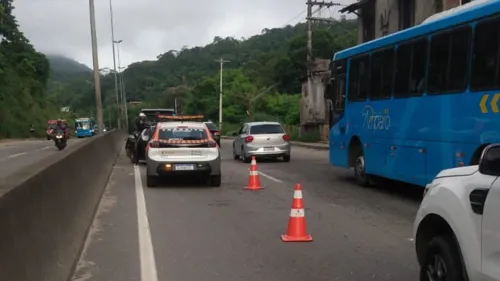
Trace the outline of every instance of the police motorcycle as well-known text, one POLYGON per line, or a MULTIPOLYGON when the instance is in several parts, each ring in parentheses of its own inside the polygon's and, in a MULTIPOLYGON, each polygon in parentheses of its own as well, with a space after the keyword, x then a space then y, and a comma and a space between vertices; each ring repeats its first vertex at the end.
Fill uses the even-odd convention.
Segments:
POLYGON ((63 150, 67 145, 67 140, 65 135, 65 131, 63 129, 59 129, 53 133, 53 138, 55 146, 60 150, 63 150))
POLYGON ((155 129, 156 123, 148 122, 150 123, 146 123, 145 127, 142 132, 135 132, 129 135, 126 142, 125 148, 127 157, 130 159, 133 164, 138 164, 140 160, 145 161, 145 151, 147 144, 149 141, 151 136, 155 129))

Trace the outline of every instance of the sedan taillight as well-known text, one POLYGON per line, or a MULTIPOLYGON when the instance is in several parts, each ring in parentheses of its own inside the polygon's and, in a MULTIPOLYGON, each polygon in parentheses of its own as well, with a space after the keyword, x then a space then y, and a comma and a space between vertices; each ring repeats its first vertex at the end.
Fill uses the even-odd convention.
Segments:
POLYGON ((151 141, 149 144, 150 147, 153 148, 159 148, 160 144, 158 141, 151 141))

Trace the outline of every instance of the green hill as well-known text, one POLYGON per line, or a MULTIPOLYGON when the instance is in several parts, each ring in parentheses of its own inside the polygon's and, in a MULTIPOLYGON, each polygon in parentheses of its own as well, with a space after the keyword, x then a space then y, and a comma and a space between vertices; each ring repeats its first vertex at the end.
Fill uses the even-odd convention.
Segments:
MULTIPOLYGON (((221 57, 230 61, 224 65, 224 119, 229 123, 238 123, 248 119, 277 119, 285 123, 294 124, 298 123, 298 105, 301 82, 305 77, 306 39, 306 24, 300 24, 283 28, 265 29, 258 35, 245 39, 215 37, 213 42, 202 47, 184 48, 180 50, 171 50, 159 55, 155 61, 144 61, 131 64, 124 72, 127 100, 142 100, 142 107, 150 106, 159 107, 173 107, 176 98, 182 113, 201 113, 214 120, 218 119, 219 65, 215 60, 221 57), (269 89, 265 94, 261 94, 265 89, 269 89)), ((313 55, 322 58, 331 58, 335 52, 356 44, 356 21, 342 20, 328 24, 315 24, 313 34, 313 55)), ((88 112, 95 104, 91 75, 63 84, 56 94, 57 98, 77 111, 88 112)), ((105 109, 106 118, 115 116, 116 112, 113 75, 105 75, 101 80, 103 102, 105 109)), ((131 107, 130 114, 136 114, 137 108, 131 107)))
POLYGON ((61 55, 55 54, 46 54, 49 61, 50 69, 50 79, 54 81, 65 81, 67 80, 83 74, 88 74, 92 71, 89 67, 74 60, 61 55))

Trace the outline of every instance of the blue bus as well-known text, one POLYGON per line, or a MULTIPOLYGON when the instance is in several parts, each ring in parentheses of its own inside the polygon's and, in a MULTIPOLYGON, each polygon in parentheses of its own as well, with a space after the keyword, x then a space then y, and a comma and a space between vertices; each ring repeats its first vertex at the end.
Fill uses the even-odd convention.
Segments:
POLYGON ((334 56, 331 69, 332 77, 325 96, 332 101, 329 156, 331 165, 348 168, 353 167, 356 180, 362 186, 370 185, 378 176, 425 187, 442 169, 477 164, 485 145, 500 142, 500 112, 499 108, 500 92, 500 0, 486 1, 477 0, 429 18, 420 25, 338 52, 334 56))
POLYGON ((94 136, 95 132, 94 128, 95 122, 90 118, 79 118, 74 120, 75 126, 75 133, 78 138, 89 137, 94 136))

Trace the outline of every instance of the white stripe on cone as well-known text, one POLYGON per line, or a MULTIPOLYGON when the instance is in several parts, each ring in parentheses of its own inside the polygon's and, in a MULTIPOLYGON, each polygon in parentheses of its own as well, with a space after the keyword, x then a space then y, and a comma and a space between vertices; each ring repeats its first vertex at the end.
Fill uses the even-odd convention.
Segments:
POLYGON ((305 216, 305 212, 304 209, 294 209, 292 208, 290 213, 290 217, 294 217, 296 218, 303 217, 305 216))
POLYGON ((258 171, 251 171, 249 172, 250 176, 258 176, 258 171))
POLYGON ((252 158, 251 165, 256 165, 256 161, 257 160, 253 159, 252 158))
POLYGON ((300 199, 304 198, 302 196, 302 191, 300 190, 296 190, 295 189, 293 198, 296 199, 300 199))

